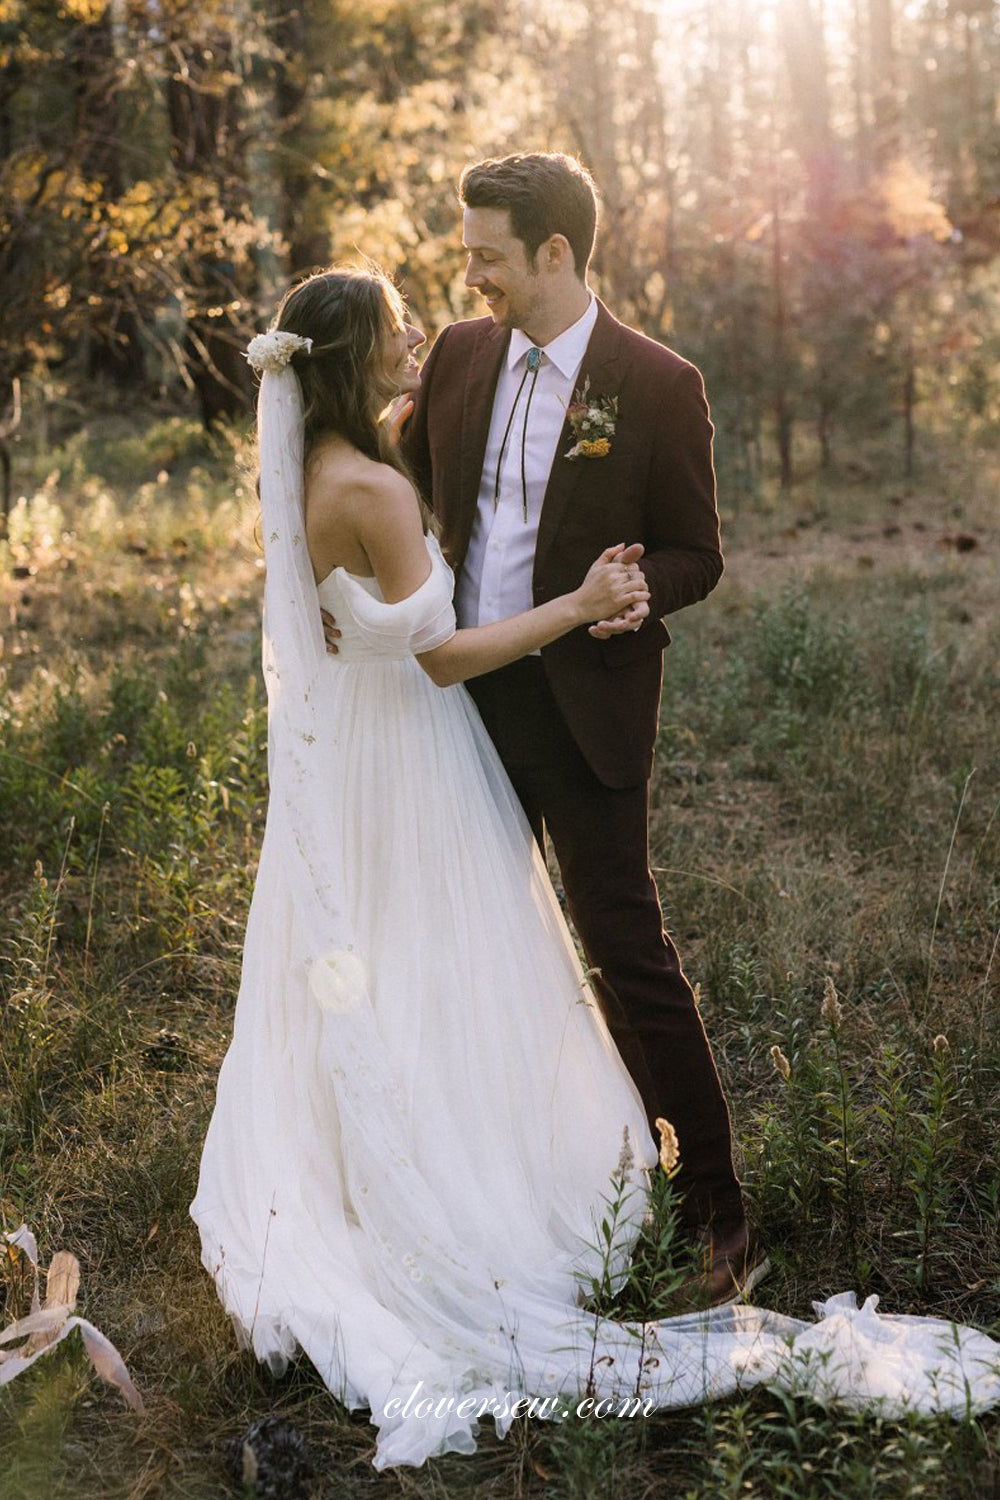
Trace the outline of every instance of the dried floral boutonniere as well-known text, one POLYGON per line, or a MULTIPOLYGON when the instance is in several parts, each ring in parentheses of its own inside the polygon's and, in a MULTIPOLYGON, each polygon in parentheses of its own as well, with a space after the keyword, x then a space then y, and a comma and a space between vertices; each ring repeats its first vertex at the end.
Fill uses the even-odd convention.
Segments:
POLYGON ((590 380, 588 375, 582 388, 575 391, 573 401, 567 409, 567 415, 575 440, 573 447, 563 456, 571 460, 581 457, 591 459, 604 458, 609 454, 613 437, 615 433, 618 413, 618 397, 604 397, 591 400, 589 396, 590 380))

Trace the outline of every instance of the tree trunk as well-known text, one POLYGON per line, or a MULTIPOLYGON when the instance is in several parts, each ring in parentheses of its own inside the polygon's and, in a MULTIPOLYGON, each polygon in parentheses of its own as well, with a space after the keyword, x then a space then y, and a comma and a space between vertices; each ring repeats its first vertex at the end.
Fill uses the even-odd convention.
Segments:
POLYGON ((0 388, 0 503, 2 510, 0 517, 0 535, 5 535, 9 518, 12 487, 12 464, 8 440, 21 423, 21 389, 19 379, 15 377, 8 383, 4 382, 6 389, 0 388))
POLYGON ((899 157, 901 148, 899 95, 897 73, 897 58, 894 37, 894 17, 893 0, 868 0, 868 12, 874 123, 873 151, 876 167, 884 169, 899 157))
POLYGON ((330 257, 330 240, 327 230, 314 222, 309 211, 314 180, 307 129, 310 93, 309 26, 304 0, 288 6, 280 0, 272 0, 274 40, 280 54, 276 61, 274 95, 277 120, 277 150, 280 200, 279 209, 279 228, 288 245, 288 270, 293 277, 326 265, 330 257))
POLYGON ((783 0, 782 11, 785 52, 796 116, 798 147, 808 178, 810 211, 821 227, 830 222, 838 195, 839 151, 832 129, 827 60, 822 12, 813 10, 813 0, 783 0))
POLYGON ((793 480, 792 448, 793 420, 788 389, 787 311, 784 269, 780 187, 778 182, 776 161, 773 195, 772 269, 774 354, 773 389, 773 405, 780 466, 780 486, 783 492, 790 488, 793 480))
POLYGON ((831 430, 832 426, 832 404, 822 389, 819 396, 817 416, 817 435, 820 451, 820 468, 824 471, 829 470, 832 464, 831 430))
MULTIPOLYGON (((240 96, 232 36, 220 31, 201 36, 175 38, 170 51, 180 66, 174 65, 166 92, 174 161, 182 176, 207 179, 216 185, 220 209, 229 217, 242 215, 249 206, 240 134, 240 96)), ((184 346, 190 373, 198 393, 205 424, 246 413, 252 398, 252 380, 243 353, 242 306, 251 294, 247 275, 225 256, 205 250, 188 269, 192 303, 184 346)))
POLYGON ((915 417, 916 395, 916 365, 913 347, 910 343, 907 348, 903 387, 904 445, 904 474, 907 479, 913 477, 915 466, 915 453, 916 431, 915 417))
MULTIPOLYGON (((123 133, 119 96, 119 81, 109 5, 96 21, 79 24, 72 33, 68 53, 75 89, 73 138, 78 166, 83 177, 100 183, 105 201, 112 203, 120 198, 126 186, 121 153, 123 133)), ((104 377, 130 389, 143 381, 145 370, 137 316, 122 298, 113 273, 110 280, 98 265, 91 291, 100 309, 99 322, 88 329, 84 341, 86 371, 89 377, 104 377)))
POLYGON ((865 20, 863 0, 854 0, 853 13, 852 84, 855 140, 855 178, 858 185, 863 188, 869 180, 871 169, 871 136, 868 112, 868 92, 866 74, 868 54, 865 32, 865 20))

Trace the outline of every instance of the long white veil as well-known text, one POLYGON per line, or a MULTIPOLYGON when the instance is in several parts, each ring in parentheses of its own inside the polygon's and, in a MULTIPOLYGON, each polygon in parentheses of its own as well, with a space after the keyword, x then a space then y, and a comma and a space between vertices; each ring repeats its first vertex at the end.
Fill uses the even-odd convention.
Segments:
POLYGON ((322 783, 323 738, 320 673, 329 667, 305 529, 303 459, 304 431, 302 391, 292 365, 263 370, 258 403, 261 514, 266 571, 264 600, 262 657, 268 698, 268 766, 272 823, 280 817, 283 840, 289 841, 284 864, 309 950, 303 956, 308 962, 350 945, 345 919, 343 893, 338 887, 336 830, 330 826, 329 799, 316 794, 322 783))

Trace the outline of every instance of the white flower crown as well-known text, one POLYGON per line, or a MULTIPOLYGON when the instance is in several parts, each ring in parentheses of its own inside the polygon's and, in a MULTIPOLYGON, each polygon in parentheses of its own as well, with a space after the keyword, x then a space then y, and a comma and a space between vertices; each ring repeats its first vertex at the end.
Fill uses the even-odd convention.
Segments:
POLYGON ((296 352, 303 349, 308 353, 312 348, 313 340, 285 330, 274 330, 253 337, 244 355, 252 368, 259 372, 270 371, 279 371, 287 366, 296 352))

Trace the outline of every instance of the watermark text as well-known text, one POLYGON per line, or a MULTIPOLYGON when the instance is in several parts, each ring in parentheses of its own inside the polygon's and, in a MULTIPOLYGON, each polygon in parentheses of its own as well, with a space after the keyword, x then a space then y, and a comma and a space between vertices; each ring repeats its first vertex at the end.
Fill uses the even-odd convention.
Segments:
POLYGON ((499 1397, 459 1397, 448 1395, 436 1398, 419 1395, 424 1383, 421 1379, 405 1401, 400 1397, 392 1397, 383 1408, 385 1418, 414 1417, 419 1419, 440 1418, 453 1413, 461 1419, 492 1417, 503 1419, 523 1417, 551 1420, 573 1416, 598 1418, 648 1416, 655 1408, 655 1402, 651 1397, 643 1401, 637 1396, 595 1398, 588 1395, 575 1403, 564 1395, 529 1397, 508 1391, 499 1397))

